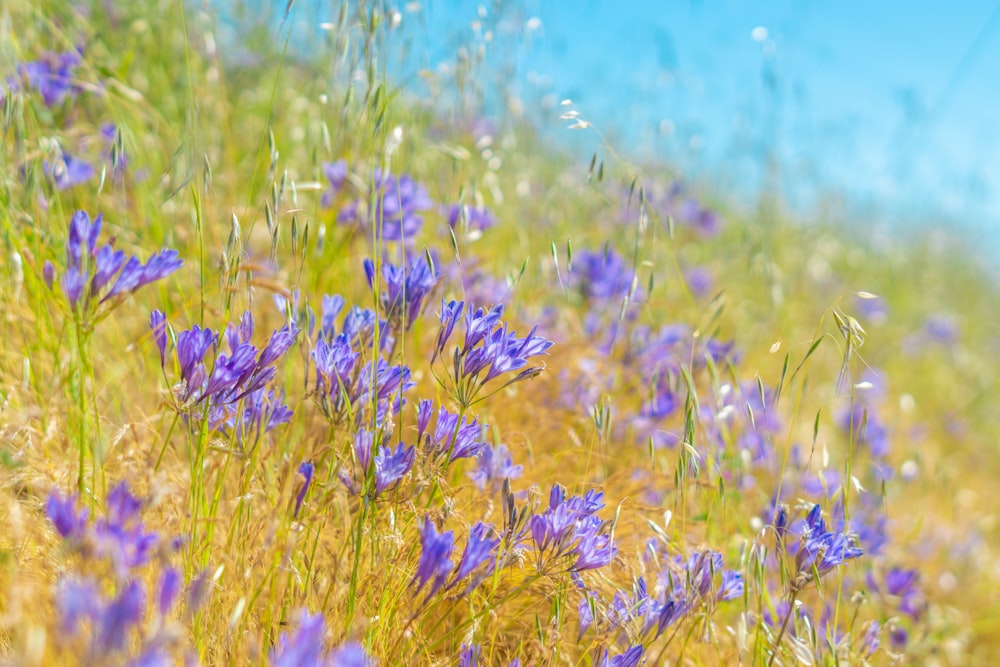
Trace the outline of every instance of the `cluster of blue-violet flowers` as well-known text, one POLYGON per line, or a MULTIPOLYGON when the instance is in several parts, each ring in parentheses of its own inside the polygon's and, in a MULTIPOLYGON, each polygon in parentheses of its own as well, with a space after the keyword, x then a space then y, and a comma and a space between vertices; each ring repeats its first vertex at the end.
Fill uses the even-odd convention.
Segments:
MULTIPOLYGON (((126 296, 149 284, 167 277, 183 265, 175 249, 165 249, 153 254, 145 264, 135 256, 126 258, 125 252, 114 248, 110 243, 98 248, 98 239, 102 226, 102 215, 92 219, 85 211, 77 211, 71 219, 66 244, 66 264, 58 280, 71 308, 85 325, 92 325, 102 318, 126 296)), ((43 279, 51 289, 57 277, 55 265, 47 261, 43 268, 43 279)))
POLYGON ((292 635, 284 631, 280 636, 276 646, 270 653, 270 663, 272 667, 299 667, 307 665, 318 667, 371 667, 375 664, 365 652, 362 646, 355 642, 348 642, 331 651, 327 651, 326 624, 322 614, 311 614, 301 609, 298 614, 298 623, 295 631, 292 635))
POLYGON ((578 292, 588 303, 597 304, 619 301, 632 290, 636 272, 625 262, 623 257, 608 246, 599 252, 585 250, 574 253, 572 266, 567 275, 568 286, 578 292))
POLYGON ((397 335, 409 329, 422 312, 428 297, 440 281, 426 256, 420 255, 412 259, 402 266, 397 266, 383 260, 378 271, 373 260, 366 259, 363 266, 369 287, 382 289, 378 300, 380 309, 392 328, 393 334, 397 335))
POLYGON ((460 594, 466 594, 476 587, 484 578, 493 572, 497 564, 497 549, 501 542, 494 527, 480 522, 472 527, 464 550, 456 567, 451 559, 454 546, 454 531, 446 531, 439 533, 429 517, 425 517, 421 532, 421 555, 411 585, 415 586, 417 595, 427 586, 427 600, 442 589, 449 591, 464 582, 468 582, 460 594))
POLYGON ((532 517, 530 521, 530 529, 538 560, 538 571, 545 571, 561 565, 563 569, 575 572, 600 568, 610 564, 619 552, 610 534, 610 525, 596 515, 604 506, 603 493, 592 489, 584 495, 567 498, 565 489, 556 483, 550 491, 549 504, 545 511, 532 517))
POLYGON ((370 431, 362 427, 355 435, 353 446, 357 469, 360 474, 351 475, 345 470, 340 472, 340 480, 352 493, 373 500, 395 487, 412 468, 415 461, 415 448, 400 442, 394 447, 379 442, 385 435, 383 430, 370 431))
POLYGON ((856 545, 856 538, 850 533, 829 531, 822 515, 820 506, 816 504, 810 509, 804 521, 789 523, 787 509, 783 506, 778 508, 775 516, 774 527, 779 544, 779 553, 782 553, 781 545, 794 555, 794 567, 790 581, 790 592, 794 594, 806 587, 810 582, 815 582, 835 568, 863 555, 863 550, 856 545))
POLYGON ((537 376, 543 370, 542 366, 527 366, 528 359, 544 354, 552 345, 552 341, 536 335, 537 325, 522 339, 502 321, 503 304, 488 309, 476 308, 461 301, 442 301, 439 330, 437 335, 432 363, 439 358, 446 366, 451 361, 451 367, 443 378, 435 373, 435 378, 442 387, 449 391, 460 405, 467 407, 482 399, 479 392, 492 380, 513 371, 520 371, 491 393, 511 384, 537 376), (451 353, 448 352, 449 342, 460 318, 464 320, 464 338, 460 346, 456 345, 451 353))
POLYGON ((82 63, 82 53, 79 49, 60 53, 46 53, 40 59, 19 64, 15 76, 8 78, 5 83, 0 82, 0 103, 6 98, 7 93, 23 90, 35 90, 40 94, 45 105, 49 107, 56 106, 68 98, 75 97, 81 88, 74 81, 75 70, 82 63))
POLYGON ((433 410, 433 403, 429 400, 422 400, 418 406, 418 442, 423 450, 431 457, 441 456, 448 464, 459 459, 478 457, 486 446, 483 436, 484 427, 475 418, 468 422, 466 417, 461 417, 444 408, 439 408, 434 428, 429 428, 433 410))
MULTIPOLYGON (((158 666, 175 664, 173 654, 184 647, 177 646, 180 634, 170 625, 184 585, 180 572, 169 564, 169 556, 180 548, 181 542, 145 529, 140 514, 146 503, 132 494, 125 482, 111 488, 106 500, 106 511, 103 518, 94 520, 75 498, 53 491, 48 497, 45 508, 51 522, 68 547, 80 555, 82 574, 64 574, 56 585, 55 602, 60 621, 60 643, 63 649, 91 664, 121 664, 158 666), (155 569, 156 589, 148 593, 140 572, 148 566, 155 569), (158 619, 154 624, 146 623, 147 618, 158 619)), ((188 613, 195 612, 207 597, 204 586, 192 583, 187 596, 188 613)))
MULTIPOLYGON (((338 212, 338 222, 355 225, 369 233, 373 232, 380 241, 408 241, 414 239, 423 225, 423 212, 432 209, 434 204, 425 187, 406 174, 398 176, 374 168, 370 191, 363 196, 352 200, 338 212)), ((335 196, 341 192, 347 183, 348 169, 344 161, 324 165, 323 170, 331 189, 324 194, 322 202, 324 206, 332 206, 335 196)))
MULTIPOLYGON (((211 329, 195 326, 176 335, 174 347, 176 363, 180 377, 174 388, 175 408, 187 418, 204 419, 210 428, 234 433, 239 442, 245 442, 252 435, 260 435, 291 419, 292 412, 284 403, 284 395, 269 387, 277 372, 276 365, 294 344, 299 331, 293 322, 273 332, 267 344, 260 350, 250 342, 254 331, 254 318, 246 311, 238 325, 228 325, 224 336, 229 353, 220 351, 221 336, 211 329)), ((151 314, 150 325, 160 356, 161 364, 165 370, 170 339, 165 315, 157 310, 151 314)))
POLYGON ((453 204, 445 208, 445 216, 450 227, 455 228, 460 224, 465 226, 470 230, 477 233, 496 225, 496 217, 488 210, 484 207, 453 204))
MULTIPOLYGON (((343 298, 336 295, 323 297, 322 320, 314 340, 311 358, 315 371, 313 395, 319 408, 327 419, 334 423, 350 420, 356 425, 364 423, 384 424, 387 417, 398 414, 405 402, 403 394, 413 386, 410 369, 403 365, 391 365, 382 355, 395 344, 388 323, 373 311, 354 307, 348 310, 338 331, 336 321, 345 305, 343 298)), ((310 321, 310 335, 313 327, 310 321)))

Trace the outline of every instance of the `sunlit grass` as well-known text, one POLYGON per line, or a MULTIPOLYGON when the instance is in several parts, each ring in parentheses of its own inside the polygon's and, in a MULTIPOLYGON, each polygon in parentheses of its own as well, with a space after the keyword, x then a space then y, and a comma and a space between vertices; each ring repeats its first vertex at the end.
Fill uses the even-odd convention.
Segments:
MULTIPOLYGON (((93 10, 15 1, 0 8, 0 74, 20 82, 4 96, 0 160, 0 228, 3 234, 0 453, 0 655, 16 664, 129 664, 140 655, 211 664, 271 664, 307 612, 326 619, 320 642, 331 650, 354 641, 378 664, 455 664, 476 645, 480 664, 594 665, 623 654, 653 664, 991 664, 998 658, 996 523, 990 491, 998 471, 996 285, 961 241, 936 234, 906 241, 851 220, 798 224, 775 206, 739 212, 706 183, 669 195, 684 165, 636 165, 587 126, 599 158, 578 164, 538 138, 528 123, 477 119, 476 58, 461 58, 454 76, 426 72, 427 86, 456 103, 436 105, 398 88, 384 66, 410 16, 391 32, 377 7, 349 7, 333 17, 308 57, 296 45, 302 9, 250 30, 236 47, 214 17, 185 2, 95 4, 93 10), (373 401, 342 401, 339 388, 316 389, 324 294, 345 298, 336 333, 351 306, 375 309, 387 282, 383 264, 431 263, 438 277, 412 323, 377 322, 372 337, 351 347, 361 361, 407 367, 414 385, 398 415, 377 418, 373 401), (223 428, 189 390, 176 336, 196 325, 221 332, 253 313, 255 355, 290 321, 300 330, 267 384, 294 414, 272 430, 223 428), (105 216, 100 241, 145 260, 162 247, 178 250, 181 270, 115 301, 90 328, 59 280, 47 286, 46 261, 63 271, 70 218, 78 209, 105 216), (465 323, 435 356, 442 300, 505 304, 502 320, 523 339, 536 323, 553 348, 526 361, 545 368, 537 377, 505 385, 521 368, 477 386, 451 380, 465 323), (62 541, 46 505, 51 493, 74 494, 93 520, 106 517, 108 494, 123 480, 144 503, 141 523, 161 540, 146 564, 120 572, 97 524, 62 541), (121 646, 66 629, 66 582, 92 576, 105 598, 140 580, 147 600, 142 623, 120 625, 121 646), (533 530, 557 483, 571 496, 604 492, 594 544, 617 549, 608 563, 583 568, 576 544, 543 545, 533 530), (474 480, 485 455, 449 461, 455 431, 418 442, 418 404, 424 400, 484 426, 481 441, 508 450, 512 463, 474 480), (436 581, 422 570, 427 517, 439 533, 454 532, 454 569, 477 521, 492 525, 500 544, 469 579, 436 581), (380 237, 371 220, 383 196, 371 183, 374 170, 415 179, 433 203, 403 243, 380 237), (824 570, 795 564, 803 517, 817 503, 833 537, 845 534, 836 513, 854 520, 864 554, 824 570), (50 106, 18 65, 80 47, 83 53, 68 82, 74 92, 50 106), (380 487, 381 464, 361 465, 354 440, 361 427, 375 432, 376 445, 415 446, 412 466, 380 487), (92 176, 61 190, 53 167, 63 151, 92 165, 92 176), (886 594, 885 576, 895 569, 919 571, 914 597, 886 594), (176 605, 156 606, 170 567, 184 583, 176 605), (169 324, 163 369, 149 314, 156 309, 169 324), (446 205, 487 210, 496 221, 483 227, 468 209, 450 229, 446 205), (782 538, 772 508, 778 494, 794 524, 782 538), (325 167, 344 159, 347 173, 334 190, 325 167), (743 586, 723 596, 724 572, 739 572, 743 586), (656 627, 670 598, 677 614, 656 627), (388 328, 396 340, 382 347, 373 342, 388 328), (373 289, 362 267, 374 260, 373 289), (636 597, 641 576, 651 598, 636 597)), ((382 203, 384 216, 413 193, 397 194, 382 203)), ((417 298, 411 284, 398 305, 417 298)), ((242 412, 248 397, 225 404, 242 412)))

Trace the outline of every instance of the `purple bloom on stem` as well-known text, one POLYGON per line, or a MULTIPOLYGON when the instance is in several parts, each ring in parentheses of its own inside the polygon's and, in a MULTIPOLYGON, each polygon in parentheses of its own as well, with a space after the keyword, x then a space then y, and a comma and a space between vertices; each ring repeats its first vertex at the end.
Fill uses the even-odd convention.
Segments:
POLYGON ((81 61, 81 54, 78 50, 62 53, 47 53, 39 60, 22 63, 18 68, 18 75, 32 88, 40 93, 45 105, 51 107, 60 103, 68 97, 75 96, 79 88, 72 81, 74 71, 81 61))
POLYGON ((50 291, 53 287, 55 275, 55 268, 51 261, 46 260, 43 266, 42 274, 43 280, 50 291))
POLYGON ((453 549, 454 535, 452 531, 447 531, 439 534, 429 517, 425 517, 424 524, 421 530, 421 541, 422 551, 412 583, 417 585, 417 594, 430 582, 428 597, 433 596, 444 584, 453 567, 450 557, 453 549))
MULTIPOLYGON (((496 532, 492 527, 479 521, 470 531, 469 538, 449 587, 453 587, 481 565, 490 561, 496 557, 496 549, 501 539, 489 537, 496 532)), ((492 568, 488 563, 487 572, 492 568)))
POLYGON ((482 439, 482 427, 476 419, 469 422, 463 417, 460 423, 458 416, 441 407, 438 414, 438 418, 433 438, 434 452, 441 454, 445 454, 450 462, 463 458, 468 458, 476 456, 481 452, 486 443, 482 439))
POLYGON ((521 476, 523 472, 523 465, 515 465, 508 449, 501 444, 494 447, 487 444, 478 453, 478 467, 468 475, 481 490, 486 488, 489 484, 500 482, 505 479, 515 479, 521 476))
POLYGON ((171 610, 179 595, 181 589, 182 583, 180 572, 172 567, 167 567, 162 574, 157 602, 157 609, 161 616, 166 615, 171 610))
POLYGON ((65 272, 62 278, 62 287, 71 308, 75 309, 77 304, 82 296, 87 276, 81 272, 78 268, 72 267, 65 272))
POLYGON ((324 208, 328 208, 332 205, 334 197, 342 190, 346 182, 348 174, 348 169, 346 161, 342 159, 332 163, 323 163, 322 168, 323 174, 330 184, 330 189, 325 191, 322 196, 321 205, 324 208))
POLYGON ((105 651, 115 651, 120 650, 124 647, 129 629, 139 624, 143 617, 145 602, 145 593, 139 581, 132 581, 125 588, 118 597, 106 607, 102 616, 99 620, 98 645, 105 651))
POLYGON ((158 310, 153 310, 151 314, 149 323, 153 334, 153 337, 159 351, 161 364, 161 368, 165 366, 165 359, 168 340, 166 317, 162 311, 158 310))
POLYGON ((326 627, 324 618, 321 614, 310 615, 303 609, 299 614, 298 627, 293 635, 284 632, 280 635, 277 645, 270 655, 272 667, 299 667, 303 665, 322 665, 325 648, 326 627))
POLYGON ((463 644, 459 657, 459 667, 478 667, 481 654, 481 648, 475 644, 467 645, 463 644))
POLYGON ((107 520, 110 524, 117 525, 125 524, 137 519, 143 503, 131 493, 126 482, 119 482, 109 493, 106 500, 107 508, 107 520))
POLYGON ((642 644, 637 644, 628 648, 624 653, 609 659, 609 652, 606 648, 599 663, 597 663, 599 667, 637 667, 640 663, 644 650, 642 644))
POLYGON ((303 478, 303 482, 299 491, 296 496, 294 517, 297 518, 304 500, 312 481, 315 469, 314 464, 309 461, 301 463, 297 473, 303 478))
POLYGON ((880 645, 880 641, 879 636, 881 627, 878 621, 872 620, 868 625, 863 636, 861 651, 864 658, 869 659, 878 649, 880 645))
POLYGON ((165 249, 153 254, 144 265, 135 256, 131 257, 125 265, 113 287, 101 301, 103 302, 116 296, 134 292, 144 286, 162 279, 179 269, 183 263, 175 249, 165 249))
POLYGON ((61 191, 86 182, 94 178, 96 171, 91 164, 79 158, 74 157, 65 151, 61 151, 61 156, 51 164, 48 160, 43 160, 42 169, 43 173, 51 179, 57 190, 61 191))
POLYGON ((61 630, 66 634, 72 636, 76 634, 80 622, 85 619, 94 619, 100 614, 103 607, 99 592, 93 581, 79 581, 67 578, 61 578, 57 586, 55 595, 57 608, 59 614, 61 630))
POLYGON ((400 241, 411 238, 419 231, 424 219, 419 213, 429 209, 434 205, 425 188, 408 175, 396 177, 390 174, 385 174, 380 170, 375 170, 374 185, 377 200, 376 209, 370 222, 376 227, 378 235, 388 241, 400 241))
POLYGON ((464 309, 464 301, 453 301, 446 302, 442 298, 442 303, 440 317, 440 326, 435 345, 434 359, 438 356, 443 355, 445 347, 453 332, 455 326, 464 309))
POLYGON ((375 496, 379 495, 397 483, 413 466, 415 459, 415 447, 406 447, 401 441, 394 452, 390 446, 383 446, 379 448, 379 452, 375 459, 375 479, 376 483, 375 496))
POLYGON ((856 546, 854 538, 843 533, 833 533, 827 531, 825 522, 822 518, 820 506, 816 504, 810 511, 806 519, 804 530, 796 557, 796 565, 797 579, 792 584, 800 588, 810 582, 816 576, 821 577, 836 567, 862 555, 864 551, 856 546))
POLYGON ((610 248, 605 248, 604 252, 582 251, 574 254, 572 270, 568 273, 568 281, 571 287, 580 292, 585 299, 598 302, 605 302, 624 297, 630 290, 635 274, 620 255, 610 248))
POLYGON ((474 207, 456 204, 447 207, 446 212, 446 216, 449 226, 454 228, 461 222, 467 223, 469 229, 481 231, 493 226, 496 222, 496 217, 483 207, 474 207))
MULTIPOLYGON (((382 313, 396 327, 396 331, 409 329, 422 311, 426 298, 438 283, 438 279, 425 256, 419 256, 403 267, 398 267, 385 261, 381 265, 382 286, 383 290, 379 297, 379 303, 382 313)), ((376 284, 376 267, 370 259, 365 259, 364 270, 370 287, 374 288, 376 284)))
POLYGON ((88 510, 78 507, 74 497, 65 497, 56 491, 49 493, 45 508, 47 515, 62 538, 72 540, 81 540, 88 523, 88 510))

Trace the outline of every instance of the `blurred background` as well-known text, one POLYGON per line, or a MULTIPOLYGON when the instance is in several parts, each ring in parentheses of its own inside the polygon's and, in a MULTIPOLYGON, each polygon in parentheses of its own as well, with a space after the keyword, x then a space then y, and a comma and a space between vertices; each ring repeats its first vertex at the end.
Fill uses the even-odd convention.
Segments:
MULTIPOLYGON (((454 76, 471 95, 458 101, 434 95, 437 104, 470 105, 497 123, 522 118, 535 126, 541 138, 589 160, 595 149, 602 157, 610 151, 639 164, 669 164, 691 182, 709 182, 736 207, 755 207, 763 194, 776 197, 794 216, 839 219, 864 226, 880 222, 899 235, 923 233, 930 229, 957 231, 1000 259, 1000 136, 996 121, 1000 107, 1000 3, 990 0, 968 0, 958 3, 844 0, 837 2, 702 0, 650 0, 629 2, 513 0, 479 3, 463 0, 430 0, 387 5, 386 16, 394 25, 384 49, 388 76, 418 98, 436 90, 428 81, 454 76), (593 127, 568 131, 582 117, 593 127)), ((322 23, 335 21, 339 3, 297 0, 289 19, 297 24, 292 48, 309 49, 310 40, 322 38, 322 23)))

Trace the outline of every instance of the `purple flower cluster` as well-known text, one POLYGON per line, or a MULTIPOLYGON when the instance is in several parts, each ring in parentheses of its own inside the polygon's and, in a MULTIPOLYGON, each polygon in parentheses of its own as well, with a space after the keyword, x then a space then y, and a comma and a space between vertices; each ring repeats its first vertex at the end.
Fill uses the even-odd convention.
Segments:
MULTIPOLYGON (((509 372, 520 371, 517 375, 505 382, 504 386, 537 376, 543 367, 526 367, 528 359, 544 354, 552 345, 551 341, 536 335, 537 324, 525 338, 520 338, 501 321, 503 306, 497 305, 488 310, 467 306, 461 301, 442 302, 439 330, 436 340, 433 360, 439 358, 446 360, 450 356, 452 360, 452 369, 448 376, 456 399, 461 405, 468 406, 475 403, 482 387, 492 380, 509 372), (464 315, 464 339, 460 347, 456 346, 453 354, 448 355, 446 348, 459 320, 464 315)), ((446 386, 444 381, 439 378, 439 383, 446 386)))
POLYGON ((571 288, 579 292, 588 303, 617 305, 615 301, 620 301, 631 290, 635 276, 634 270, 626 264, 625 260, 609 246, 601 252, 583 251, 574 254, 572 268, 568 274, 567 282, 571 288))
MULTIPOLYGON (((407 175, 396 176, 375 168, 371 190, 366 197, 356 199, 340 210, 338 220, 343 223, 357 225, 367 230, 373 230, 378 240, 411 242, 419 232, 423 223, 423 212, 431 209, 434 205, 425 187, 407 175), (369 202, 374 202, 374 206, 369 211, 369 202)), ((325 173, 331 184, 331 193, 324 196, 324 205, 332 204, 334 194, 342 188, 346 181, 346 164, 336 163, 324 166, 325 173)))
POLYGON ((386 261, 381 262, 381 281, 377 278, 375 264, 369 259, 364 260, 364 270, 370 287, 380 286, 383 290, 379 296, 379 307, 397 335, 403 331, 409 330, 423 310, 427 298, 437 285, 439 280, 428 260, 425 256, 421 255, 414 258, 401 268, 386 261))
MULTIPOLYGON (((124 251, 116 251, 110 243, 98 248, 97 243, 102 225, 102 215, 92 219, 85 211, 76 211, 70 223, 66 246, 66 266, 59 281, 71 308, 80 312, 84 318, 96 316, 98 309, 105 305, 110 309, 118 299, 134 292, 146 285, 166 277, 181 267, 182 263, 175 250, 165 249, 155 254, 144 264, 135 255, 126 259, 124 251)), ((43 278, 51 289, 55 279, 56 270, 52 262, 46 262, 43 269, 43 278)))
POLYGON ((16 76, 7 79, 5 86, 0 83, 0 103, 4 100, 7 92, 16 92, 22 88, 39 92, 46 107, 54 107, 68 98, 75 97, 81 87, 74 82, 74 72, 82 61, 82 52, 78 50, 61 53, 46 53, 38 60, 25 62, 18 65, 16 76))
POLYGON ((450 227, 455 228, 461 224, 467 225, 468 229, 480 232, 493 226, 496 224, 496 217, 484 207, 475 207, 457 204, 452 204, 445 208, 445 216, 450 227))
POLYGON ((846 533, 829 531, 823 518, 819 504, 813 506, 800 526, 797 545, 788 537, 795 534, 786 526, 787 514, 779 512, 775 525, 776 532, 789 548, 795 550, 794 570, 791 583, 793 591, 801 590, 811 582, 816 581, 835 568, 863 555, 863 550, 857 546, 854 536, 846 533))
MULTIPOLYGON (((176 639, 163 621, 172 613, 183 587, 180 572, 165 563, 166 556, 180 548, 178 540, 165 540, 158 534, 146 530, 139 516, 144 503, 133 495, 124 482, 114 487, 107 496, 105 517, 91 522, 88 510, 79 507, 75 499, 53 491, 46 502, 46 513, 57 531, 87 561, 87 577, 64 575, 55 589, 56 606, 60 620, 61 641, 89 664, 118 664, 123 657, 131 656, 130 665, 174 665, 170 650, 176 639), (146 589, 136 571, 156 559, 159 564, 158 586, 151 601, 158 622, 154 633, 148 634, 143 629, 148 607, 146 589), (110 563, 115 578, 108 584, 103 584, 93 576, 101 571, 100 562, 110 563), (139 642, 133 642, 130 637, 139 634, 139 642)), ((189 599, 188 606, 192 610, 200 600, 189 599)))
POLYGON ((564 563, 569 571, 576 572, 604 567, 612 562, 618 551, 608 531, 609 526, 596 515, 604 507, 603 492, 592 490, 581 496, 566 497, 565 489, 557 484, 552 487, 548 506, 545 511, 532 517, 530 523, 531 535, 538 555, 539 569, 543 571, 557 563, 564 563))
POLYGON ((46 177, 50 179, 56 190, 61 191, 84 183, 94 178, 96 174, 94 167, 88 162, 75 156, 60 148, 58 157, 51 161, 43 159, 42 170, 46 177))
MULTIPOLYGON (((245 312, 238 325, 228 325, 225 334, 229 354, 219 351, 220 336, 213 330, 196 326, 176 335, 175 356, 181 377, 174 391, 178 409, 189 417, 196 415, 206 418, 210 428, 234 431, 243 443, 250 434, 260 435, 291 419, 292 412, 283 402, 283 398, 268 387, 277 374, 276 365, 292 346, 299 332, 294 322, 273 332, 266 346, 261 351, 250 342, 254 331, 254 320, 251 312, 245 312), (210 350, 215 360, 208 360, 210 350)), ((150 324, 160 355, 161 363, 165 365, 168 346, 167 323, 164 314, 158 310, 151 313, 150 324)))
POLYGON ((474 419, 467 422, 465 417, 460 418, 444 408, 439 408, 434 430, 430 431, 430 421, 433 410, 433 403, 429 400, 423 400, 418 407, 418 441, 423 450, 432 456, 442 456, 450 463, 462 458, 478 457, 486 446, 483 436, 485 426, 474 419))
POLYGON ((383 436, 380 432, 372 432, 365 429, 358 429, 354 439, 354 452, 360 473, 360 483, 345 471, 341 472, 340 479, 350 491, 356 495, 363 495, 371 500, 377 498, 386 491, 396 486, 399 482, 412 468, 415 460, 415 448, 406 446, 400 442, 395 449, 388 445, 377 446, 377 440, 383 436))
POLYGON ((293 635, 286 632, 281 633, 276 645, 270 654, 270 667, 298 667, 306 665, 318 667, 372 667, 375 663, 367 654, 360 644, 353 642, 346 643, 331 651, 327 651, 326 624, 322 614, 311 614, 301 609, 298 614, 298 625, 293 635))
POLYGON ((322 321, 316 337, 311 357, 315 367, 314 395, 321 410, 328 419, 337 423, 352 414, 356 424, 361 424, 370 412, 374 414, 374 423, 382 423, 389 414, 398 414, 405 402, 404 393, 413 386, 410 369, 403 365, 392 365, 380 356, 367 362, 363 359, 373 357, 373 348, 379 354, 392 343, 387 320, 382 320, 371 310, 352 308, 344 317, 339 334, 336 328, 336 320, 344 305, 343 299, 337 296, 323 298, 322 321))
MULTIPOLYGON (((742 575, 738 571, 726 569, 721 554, 711 550, 693 552, 689 557, 677 556, 667 559, 666 565, 659 576, 657 589, 663 591, 658 595, 651 595, 642 576, 637 580, 630 595, 618 590, 600 618, 599 632, 617 633, 623 642, 630 637, 648 637, 653 640, 661 636, 666 630, 699 609, 710 615, 718 603, 742 597, 744 590, 742 575)), ((597 592, 584 590, 584 597, 579 607, 581 636, 598 621, 594 613, 601 609, 597 592)), ((657 546, 651 545, 651 552, 657 551, 657 546)), ((582 580, 577 584, 583 588, 582 580)))
POLYGON ((495 446, 487 444, 480 450, 477 459, 477 468, 467 475, 481 491, 489 487, 494 487, 502 483, 505 479, 512 480, 519 478, 523 473, 523 465, 514 463, 511 454, 505 445, 499 444, 495 446))
POLYGON ((418 595, 425 585, 429 585, 427 598, 431 597, 441 589, 450 590, 471 576, 471 580, 462 593, 467 594, 486 576, 490 574, 497 565, 497 548, 502 540, 494 536, 497 532, 492 526, 480 522, 471 527, 468 541, 456 568, 451 559, 454 546, 454 531, 446 531, 439 533, 429 517, 425 517, 421 532, 421 554, 414 577, 411 584, 415 586, 418 595))
POLYGON ((862 375, 861 381, 855 385, 852 400, 852 405, 840 413, 837 423, 852 441, 855 448, 865 447, 875 459, 883 459, 890 453, 891 445, 889 429, 879 416, 881 400, 884 394, 884 380, 878 372, 868 369, 862 375))

